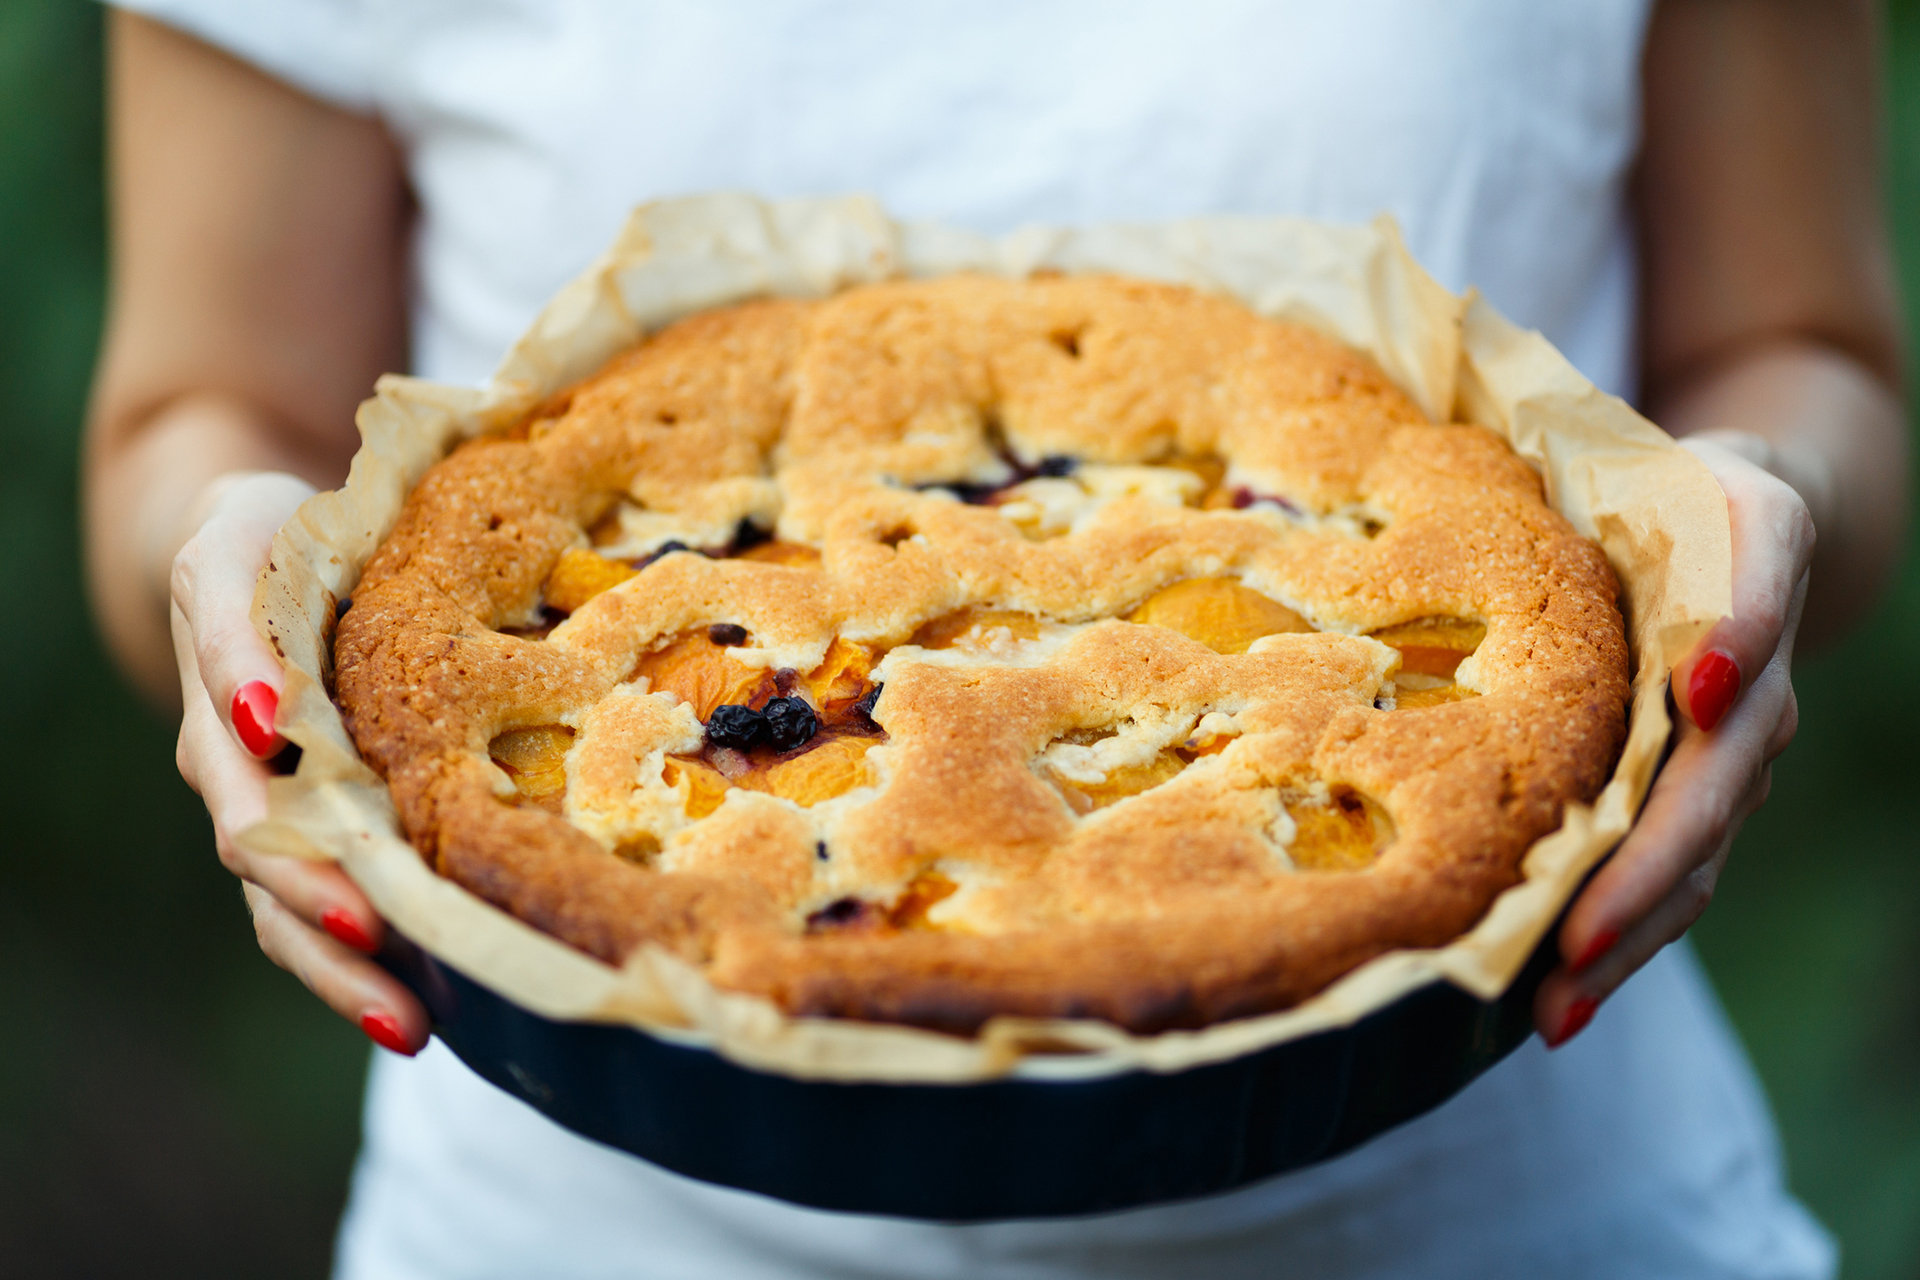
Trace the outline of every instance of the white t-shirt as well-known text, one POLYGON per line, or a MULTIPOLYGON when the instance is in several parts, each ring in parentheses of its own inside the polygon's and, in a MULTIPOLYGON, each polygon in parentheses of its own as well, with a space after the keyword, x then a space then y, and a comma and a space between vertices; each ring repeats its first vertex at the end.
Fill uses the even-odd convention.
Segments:
MULTIPOLYGON (((1635 149, 1645 0, 1186 0, 1182 3, 1003 0, 627 0, 138 0, 133 6, 202 36, 321 98, 384 116, 405 145, 422 212, 416 248, 415 372, 445 381, 479 382, 550 294, 602 249, 636 202, 724 188, 775 196, 871 191, 895 214, 1002 231, 1027 222, 1078 223, 1216 213, 1292 214, 1353 223, 1390 210, 1421 261, 1451 288, 1478 287, 1519 323, 1539 328, 1605 389, 1632 389, 1633 255, 1622 192, 1635 149)), ((1571 1047, 1551 1055, 1533 1041, 1451 1103, 1341 1159, 1222 1197, 1092 1219, 956 1227, 818 1213, 695 1183, 577 1138, 478 1080, 438 1044, 413 1062, 379 1056, 370 1083, 366 1138, 337 1263, 346 1280, 442 1277, 817 1276, 1636 1276, 1817 1277, 1833 1272, 1831 1243, 1781 1187, 1778 1155, 1760 1093, 1688 951, 1679 947, 1644 969, 1571 1047)))

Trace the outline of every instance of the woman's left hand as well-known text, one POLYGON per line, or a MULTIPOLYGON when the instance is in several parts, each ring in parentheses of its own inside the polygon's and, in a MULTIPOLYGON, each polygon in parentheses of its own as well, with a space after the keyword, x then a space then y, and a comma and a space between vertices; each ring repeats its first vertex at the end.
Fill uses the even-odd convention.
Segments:
POLYGON ((1705 910, 1738 829, 1770 792, 1772 762, 1788 747, 1798 725, 1790 671, 1794 640, 1807 590, 1815 536, 1807 508, 1795 490, 1747 458, 1767 450, 1755 437, 1714 431, 1683 442, 1709 467, 1727 496, 1732 536, 1733 616, 1721 620, 1671 674, 1672 700, 1681 711, 1674 750, 1651 790, 1637 825, 1577 898, 1559 933, 1562 964, 1545 978, 1535 998, 1535 1024, 1550 1047, 1561 1045, 1586 1025, 1602 1001, 1663 947, 1679 939, 1705 910))

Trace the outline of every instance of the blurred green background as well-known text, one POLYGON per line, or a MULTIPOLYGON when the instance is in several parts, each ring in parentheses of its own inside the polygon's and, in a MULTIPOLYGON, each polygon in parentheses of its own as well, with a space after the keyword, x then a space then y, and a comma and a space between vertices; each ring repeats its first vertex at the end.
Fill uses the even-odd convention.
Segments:
MULTIPOLYGON (((323 1276, 354 1146, 366 1043, 257 954, 236 884, 216 864, 203 812, 172 769, 172 731, 129 695, 104 659, 83 603, 76 535, 75 448, 100 318, 104 280, 99 8, 77 0, 0 0, 0 600, 13 600, 13 621, 0 629, 0 778, 8 812, 0 853, 0 1270, 8 1276, 323 1276)), ((1900 585, 1869 627, 1842 648, 1801 664, 1801 736, 1777 770, 1774 798, 1741 838, 1717 900, 1695 936, 1780 1115, 1794 1187, 1841 1239, 1849 1278, 1920 1277, 1920 782, 1911 763, 1920 699, 1912 642, 1920 633, 1920 558, 1910 555, 1900 585)), ((1892 4, 1887 17, 1889 198, 1908 299, 1920 297, 1920 0, 1892 4)))

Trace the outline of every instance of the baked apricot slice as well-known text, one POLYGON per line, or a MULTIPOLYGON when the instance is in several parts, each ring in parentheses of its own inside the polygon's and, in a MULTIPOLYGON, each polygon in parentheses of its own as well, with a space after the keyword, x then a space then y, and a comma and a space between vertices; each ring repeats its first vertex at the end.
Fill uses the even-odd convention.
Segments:
POLYGON ((561 555, 543 586, 543 599, 549 608, 568 613, 575 611, 599 594, 635 576, 637 571, 627 564, 580 548, 568 548, 561 555))
POLYGON ((662 771, 662 780, 670 787, 678 788, 683 780, 688 784, 683 803, 687 817, 697 819, 706 817, 720 806, 730 785, 726 777, 705 761, 690 757, 674 756, 666 758, 662 771))
POLYGON ((1015 640, 1033 640, 1040 634, 1041 620, 1031 613, 974 606, 954 611, 923 624, 914 634, 910 642, 928 649, 945 649, 955 647, 981 648, 986 645, 995 631, 1005 628, 1015 640))
POLYGON ((1050 778, 1073 810, 1082 815, 1101 809, 1160 785, 1178 775, 1189 761, 1175 750, 1165 748, 1149 761, 1113 768, 1099 783, 1083 783, 1051 772, 1050 778))
POLYGON ((563 760, 574 739, 575 730, 562 725, 543 725, 504 732, 494 737, 489 744, 489 756, 511 779, 521 800, 558 813, 567 783, 563 760))
POLYGON ((1229 577, 1189 579, 1170 585, 1151 596, 1126 617, 1128 622, 1164 627, 1192 638, 1223 654, 1244 654, 1255 640, 1271 634, 1313 631, 1311 624, 1297 612, 1229 577))
POLYGON ((733 659, 725 646, 715 644, 706 630, 682 635, 663 647, 643 656, 634 668, 633 677, 647 679, 649 692, 666 692, 688 704, 703 723, 710 719, 716 707, 729 704, 750 705, 757 699, 762 702, 778 693, 774 675, 765 668, 748 666, 733 659))
POLYGON ((1394 677, 1396 688, 1395 709, 1407 709, 1434 706, 1478 696, 1454 681, 1459 663, 1476 651, 1486 634, 1486 625, 1466 619, 1435 616, 1375 631, 1371 637, 1399 650, 1403 662, 1394 677))
POLYGON ((754 790, 762 790, 806 808, 847 793, 873 780, 872 766, 863 758, 878 740, 868 737, 833 737, 798 755, 746 773, 736 780, 737 785, 754 790))
POLYGON ((1296 834, 1287 851, 1296 868, 1311 871, 1359 870, 1369 866, 1392 839, 1392 826, 1383 809, 1369 797, 1347 786, 1331 787, 1327 803, 1299 803, 1286 806, 1296 825, 1296 834))
POLYGON ((821 555, 818 549, 804 544, 774 540, 758 544, 743 551, 735 558, 744 560, 788 566, 810 567, 820 564, 821 555))
POLYGON ((852 714, 852 709, 869 692, 871 672, 877 656, 874 650, 836 637, 828 649, 820 665, 803 677, 800 683, 827 723, 834 724, 852 714))

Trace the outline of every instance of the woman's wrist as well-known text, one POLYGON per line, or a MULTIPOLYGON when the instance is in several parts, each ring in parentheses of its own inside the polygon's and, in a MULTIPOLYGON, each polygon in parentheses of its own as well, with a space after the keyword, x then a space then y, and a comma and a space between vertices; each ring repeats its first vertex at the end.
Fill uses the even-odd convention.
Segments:
POLYGON ((1899 399, 1886 382, 1849 353, 1808 341, 1777 339, 1724 362, 1653 404, 1654 417, 1684 441, 1719 447, 1785 483, 1799 496, 1818 536, 1805 638, 1815 644, 1835 640, 1862 620, 1886 586, 1905 540, 1907 456, 1904 415, 1899 399))
POLYGON ((156 600, 164 602, 171 597, 174 560, 180 551, 203 526, 222 498, 236 483, 260 472, 254 471, 231 471, 218 474, 197 487, 182 492, 155 485, 148 503, 140 513, 135 529, 143 580, 156 600))
POLYGON ((1801 442, 1777 443, 1753 431, 1729 427, 1717 427, 1694 432, 1682 441, 1683 447, 1698 442, 1717 444, 1785 483, 1797 493, 1806 507, 1816 529, 1831 529, 1837 518, 1837 482, 1833 465, 1818 449, 1801 442))

